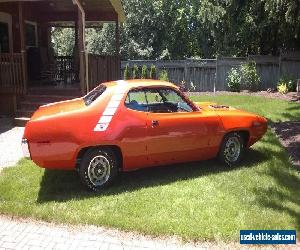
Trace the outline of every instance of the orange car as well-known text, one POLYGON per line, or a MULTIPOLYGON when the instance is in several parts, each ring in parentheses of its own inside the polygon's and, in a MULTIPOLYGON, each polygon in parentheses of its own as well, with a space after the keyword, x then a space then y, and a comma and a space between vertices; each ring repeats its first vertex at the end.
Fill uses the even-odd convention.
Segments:
POLYGON ((204 160, 218 157, 226 164, 230 166, 240 161, 246 148, 250 147, 264 135, 267 129, 267 120, 257 115, 230 107, 211 103, 195 103, 190 100, 174 85, 167 82, 151 80, 128 80, 103 83, 81 98, 41 106, 34 114, 26 126, 22 142, 25 155, 29 156, 38 165, 44 168, 78 170, 83 183, 90 188, 96 191, 112 182, 117 175, 119 171, 129 171, 146 167, 192 161, 204 160))

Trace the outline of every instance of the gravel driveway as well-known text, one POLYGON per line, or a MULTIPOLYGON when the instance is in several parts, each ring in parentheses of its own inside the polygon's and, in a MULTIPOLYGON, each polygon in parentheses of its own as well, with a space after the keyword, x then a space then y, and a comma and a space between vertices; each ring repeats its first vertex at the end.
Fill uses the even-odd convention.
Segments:
POLYGON ((13 124, 12 119, 6 118, 0 118, 0 168, 11 166, 18 162, 19 159, 23 156, 22 154, 21 141, 24 130, 24 128, 22 127, 14 127, 13 124))

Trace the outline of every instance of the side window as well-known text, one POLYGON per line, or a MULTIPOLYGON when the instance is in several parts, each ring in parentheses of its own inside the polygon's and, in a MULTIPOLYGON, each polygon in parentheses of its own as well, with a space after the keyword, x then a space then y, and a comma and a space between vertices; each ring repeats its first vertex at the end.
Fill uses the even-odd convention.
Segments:
POLYGON ((143 111, 146 112, 147 110, 147 100, 146 102, 145 92, 142 90, 131 90, 127 95, 125 102, 125 106, 130 109, 139 111, 143 111))
POLYGON ((171 89, 167 88, 165 89, 160 89, 159 92, 166 104, 176 105, 177 107, 177 111, 175 112, 192 112, 193 110, 193 109, 179 93, 171 89))
POLYGON ((150 88, 145 90, 146 94, 146 98, 148 103, 148 110, 149 112, 158 113, 164 113, 185 112, 191 112, 194 110, 179 93, 170 88, 156 88, 150 89, 150 88))
POLYGON ((157 90, 158 89, 149 89, 144 93, 146 93, 147 103, 151 105, 152 104, 161 104, 163 103, 163 99, 162 97, 157 90))

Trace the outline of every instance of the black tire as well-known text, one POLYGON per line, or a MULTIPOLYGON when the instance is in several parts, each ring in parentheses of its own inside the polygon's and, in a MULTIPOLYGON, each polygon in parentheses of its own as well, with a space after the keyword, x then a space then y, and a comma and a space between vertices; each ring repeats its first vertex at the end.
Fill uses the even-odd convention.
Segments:
POLYGON ((105 148, 95 148, 87 151, 84 155, 82 160, 80 164, 79 173, 81 180, 85 186, 92 190, 97 192, 101 190, 111 184, 116 177, 118 173, 118 163, 117 158, 115 154, 111 149, 105 148))
POLYGON ((230 167, 234 166, 238 163, 240 162, 244 155, 245 149, 245 143, 244 139, 241 134, 237 132, 233 132, 228 134, 223 138, 219 153, 219 157, 220 161, 230 167))

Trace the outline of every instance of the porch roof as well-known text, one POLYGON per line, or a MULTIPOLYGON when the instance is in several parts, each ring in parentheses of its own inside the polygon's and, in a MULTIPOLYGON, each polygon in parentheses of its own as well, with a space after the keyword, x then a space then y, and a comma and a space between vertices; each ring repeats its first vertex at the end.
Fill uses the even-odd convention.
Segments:
MULTIPOLYGON (((81 2, 84 8, 87 13, 87 20, 94 21, 98 20, 111 21, 117 17, 119 22, 124 22, 126 18, 125 15, 121 0, 83 0, 81 2)), ((64 21, 68 21, 74 18, 73 17, 72 13, 77 12, 77 6, 73 4, 73 0, 22 0, 18 1, 14 0, 0 0, 0 2, 27 2, 31 4, 37 4, 38 9, 41 13, 41 19, 48 17, 55 22, 59 20, 53 20, 53 15, 50 13, 57 12, 61 13, 60 17, 64 21)))

